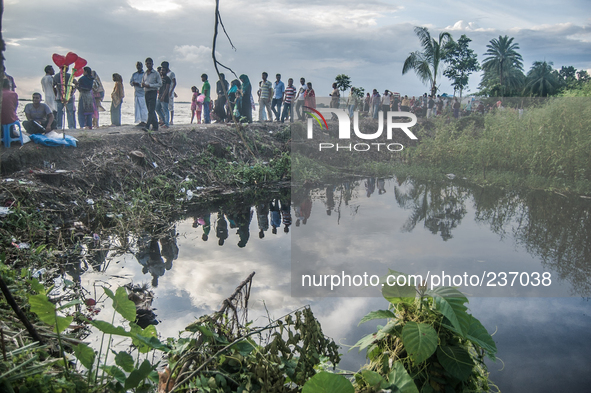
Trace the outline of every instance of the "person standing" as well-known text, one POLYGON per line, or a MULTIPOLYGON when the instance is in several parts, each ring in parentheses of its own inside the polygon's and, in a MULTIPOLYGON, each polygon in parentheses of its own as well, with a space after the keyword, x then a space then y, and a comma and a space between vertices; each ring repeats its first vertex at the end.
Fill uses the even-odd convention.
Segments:
POLYGON ((354 112, 356 104, 357 106, 356 94, 354 88, 355 87, 351 87, 351 91, 348 98, 347 99, 347 108, 349 113, 349 117, 352 118, 354 117, 354 112))
POLYGON ((164 75, 167 75, 170 80, 170 85, 168 97, 168 110, 170 114, 168 124, 173 125, 174 109, 174 103, 175 89, 177 84, 176 77, 175 73, 169 69, 169 62, 163 61, 160 66, 164 69, 164 75))
POLYGON ((235 104, 239 107, 241 118, 245 117, 248 123, 252 123, 252 107, 251 103, 252 93, 252 86, 249 79, 247 75, 241 74, 239 78, 242 84, 241 105, 235 104))
POLYGON ((300 78, 300 86, 297 95, 295 99, 296 101, 296 105, 295 109, 298 119, 299 120, 303 120, 303 108, 305 96, 305 93, 307 89, 305 78, 301 77, 303 78, 300 78))
POLYGON ((372 106, 372 116, 374 119, 378 119, 378 113, 380 109, 380 106, 381 98, 377 90, 378 89, 373 89, 373 93, 371 102, 372 106))
POLYGON ((131 78, 130 83, 134 88, 134 107, 135 121, 138 127, 142 127, 146 126, 146 122, 148 118, 148 111, 146 106, 145 93, 144 89, 142 86, 142 81, 144 74, 143 65, 139 60, 136 64, 137 71, 133 74, 131 78))
POLYGON ((385 118, 387 118, 387 114, 389 110, 390 112, 390 95, 388 90, 385 90, 381 100, 381 107, 385 118))
MULTIPOLYGON (((460 104, 460 103, 457 98, 454 98, 453 109, 453 115, 455 119, 459 118, 460 104)), ((497 104, 497 107, 500 107, 500 100, 497 104)))
POLYGON ((329 107, 332 108, 339 108, 340 92, 337 86, 336 82, 332 84, 333 91, 330 95, 331 99, 329 107))
POLYGON ((312 87, 312 83, 311 82, 307 82, 307 89, 305 93, 305 106, 311 108, 316 108, 316 105, 315 92, 312 87))
POLYGON ((71 90, 70 96, 67 101, 65 96, 68 88, 68 85, 70 78, 70 74, 66 71, 70 68, 65 64, 58 74, 54 76, 53 82, 54 84, 54 91, 56 92, 57 108, 57 128, 60 129, 65 128, 63 121, 63 115, 64 107, 66 110, 66 114, 68 126, 69 129, 76 129, 75 109, 74 107, 75 97, 76 81, 73 80, 74 85, 70 86, 71 90))
POLYGON ((121 74, 114 73, 112 77, 114 83, 115 81, 114 89, 111 95, 112 100, 111 105, 111 122, 113 126, 121 126, 121 111, 122 101, 124 97, 124 91, 121 74))
POLYGON ((272 102, 271 107, 275 115, 275 120, 280 121, 282 103, 285 90, 285 86, 281 79, 281 74, 276 74, 276 81, 273 86, 274 93, 272 102))
POLYGON ((281 117, 281 122, 283 123, 285 119, 289 117, 291 123, 292 121, 293 123, 292 103, 296 93, 296 89, 293 85, 293 79, 289 77, 288 82, 288 86, 285 88, 284 97, 283 111, 281 117))
POLYGON ((171 80, 167 75, 167 70, 163 65, 160 69, 160 75, 162 79, 162 85, 159 91, 158 96, 158 100, 156 106, 156 111, 163 123, 162 128, 169 128, 169 114, 170 114, 168 106, 169 100, 169 96, 171 80))
POLYGON ((54 114, 54 117, 57 113, 57 106, 55 94, 53 87, 54 83, 53 82, 55 72, 52 66, 49 65, 45 67, 45 71, 46 75, 42 78, 41 82, 43 93, 45 97, 45 104, 48 105, 54 114))
POLYGON ((99 127, 99 112, 103 112, 106 110, 102 106, 102 102, 104 98, 104 88, 100 79, 100 78, 94 69, 91 74, 93 79, 93 85, 92 89, 94 101, 95 105, 94 106, 93 120, 92 120, 94 129, 99 127))
POLYGON ((95 104, 92 92, 93 82, 92 75, 92 71, 90 67, 84 67, 84 74, 79 78, 78 85, 78 89, 80 93, 78 104, 78 120, 80 128, 92 129, 92 119, 95 109, 95 104))
POLYGON ((271 97, 273 90, 271 82, 267 80, 268 75, 267 72, 262 72, 262 81, 260 84, 259 111, 259 121, 263 121, 263 113, 266 107, 267 115, 267 121, 272 121, 273 117, 272 116, 271 101, 271 97))
POLYGON ((219 119, 218 122, 224 122, 226 119, 226 93, 228 93, 229 88, 229 84, 225 77, 226 76, 222 73, 219 74, 220 79, 216 83, 216 87, 217 99, 215 103, 215 107, 214 111, 219 119))
POLYGON ((201 77, 203 84, 201 92, 205 97, 203 104, 203 110, 204 124, 210 124, 211 122, 210 114, 211 108, 211 99, 210 97, 211 93, 211 89, 210 84, 208 81, 208 74, 202 74, 201 77))
POLYGON ((147 123, 144 130, 148 131, 151 124, 153 131, 158 131, 158 120, 156 114, 156 102, 159 88, 162 86, 162 80, 158 72, 153 69, 153 61, 150 57, 145 60, 146 70, 143 75, 141 85, 144 89, 144 93, 145 101, 148 113, 147 123))

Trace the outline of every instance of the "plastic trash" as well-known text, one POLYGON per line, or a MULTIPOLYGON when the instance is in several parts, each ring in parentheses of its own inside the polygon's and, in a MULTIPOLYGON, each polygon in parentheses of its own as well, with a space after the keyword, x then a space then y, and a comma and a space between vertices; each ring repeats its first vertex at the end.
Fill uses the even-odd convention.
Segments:
POLYGON ((32 276, 34 278, 38 278, 40 277, 48 271, 44 268, 41 268, 33 273, 32 276))
POLYGON ((0 207, 0 217, 4 217, 5 216, 12 213, 12 212, 9 207, 0 207))
POLYGON ((454 174, 446 174, 446 177, 451 180, 455 179, 456 175, 454 174))
POLYGON ((90 205, 93 205, 94 204, 94 200, 89 198, 89 199, 86 200, 86 203, 90 205))

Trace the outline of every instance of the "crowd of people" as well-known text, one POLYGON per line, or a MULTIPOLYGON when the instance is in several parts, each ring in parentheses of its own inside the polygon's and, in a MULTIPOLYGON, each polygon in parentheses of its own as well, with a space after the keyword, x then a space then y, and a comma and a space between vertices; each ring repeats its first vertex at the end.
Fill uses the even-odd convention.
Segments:
MULTIPOLYGON (((212 99, 212 90, 206 73, 201 75, 202 87, 191 86, 191 123, 232 122, 252 122, 256 96, 258 103, 258 120, 282 122, 306 119, 305 107, 316 108, 316 94, 312 84, 303 77, 299 79, 299 86, 295 86, 293 78, 289 78, 286 85, 282 80, 281 74, 276 74, 274 83, 268 80, 268 72, 263 72, 257 88, 254 92, 249 76, 243 74, 229 83, 221 73, 216 85, 217 99, 212 99)), ((77 79, 71 77, 67 65, 56 71, 53 66, 47 65, 41 83, 43 93, 33 93, 32 103, 25 105, 23 126, 28 133, 45 134, 52 130, 66 128, 75 129, 77 125, 81 128, 91 129, 99 127, 99 113, 106 111, 102 105, 105 95, 105 90, 98 74, 89 67, 84 67, 82 75, 77 79), (76 107, 76 92, 78 96, 78 103, 76 107)), ((134 109, 135 123, 146 131, 167 128, 173 124, 177 81, 168 61, 164 61, 155 70, 153 59, 147 58, 143 63, 138 61, 129 83, 134 89, 134 109)), ((460 116, 461 105, 458 99, 443 95, 426 95, 410 98, 386 89, 382 95, 375 89, 364 97, 358 95, 360 89, 352 88, 347 98, 341 100, 341 92, 334 82, 330 96, 330 107, 337 108, 344 106, 352 118, 355 111, 377 119, 379 112, 398 111, 411 112, 420 117, 432 118, 448 113, 456 118, 460 116)), ((6 73, 3 86, 2 124, 11 124, 18 121, 17 111, 18 101, 14 79, 6 73)), ((122 75, 115 73, 112 77, 114 87, 111 96, 110 118, 112 126, 121 126, 121 107, 125 95, 122 75)), ((472 100, 463 110, 484 114, 488 109, 483 104, 472 100)))

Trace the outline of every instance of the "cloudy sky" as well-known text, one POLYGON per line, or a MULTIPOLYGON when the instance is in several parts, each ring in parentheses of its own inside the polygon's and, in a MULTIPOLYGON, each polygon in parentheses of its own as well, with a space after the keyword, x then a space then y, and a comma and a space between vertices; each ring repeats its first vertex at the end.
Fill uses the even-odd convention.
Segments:
MULTIPOLYGON (((570 64, 579 69, 591 69, 591 3, 587 0, 568 0, 560 2, 544 0, 508 1, 503 0, 463 1, 448 0, 432 1, 370 0, 303 0, 299 1, 221 0, 220 8, 224 24, 236 48, 232 49, 225 37, 219 36, 217 50, 219 60, 239 74, 244 73, 257 82, 262 71, 296 79, 303 76, 314 84, 317 95, 327 95, 336 75, 343 73, 351 77, 354 86, 392 90, 416 96, 428 90, 413 73, 401 74, 403 62, 410 52, 420 49, 419 41, 413 31, 413 26, 426 26, 434 36, 445 29, 457 39, 464 33, 473 40, 471 46, 482 60, 488 41, 501 35, 511 35, 519 45, 526 72, 536 60, 553 61, 556 68, 570 64)), ((6 59, 7 72, 15 78, 20 96, 25 97, 40 89, 40 80, 53 53, 65 54, 71 51, 88 60, 88 65, 97 71, 104 82, 110 81, 110 75, 117 71, 127 82, 135 69, 135 62, 150 56, 158 63, 169 60, 178 82, 177 94, 184 100, 189 100, 191 85, 201 86, 200 74, 215 74, 211 57, 215 4, 214 0, 97 0, 93 2, 73 0, 4 0, 3 35, 7 42, 6 59)), ((453 93, 448 81, 441 75, 441 92, 453 93)), ((472 75, 469 90, 476 91, 480 76, 472 75)), ((106 91, 112 91, 112 83, 105 83, 106 91)))

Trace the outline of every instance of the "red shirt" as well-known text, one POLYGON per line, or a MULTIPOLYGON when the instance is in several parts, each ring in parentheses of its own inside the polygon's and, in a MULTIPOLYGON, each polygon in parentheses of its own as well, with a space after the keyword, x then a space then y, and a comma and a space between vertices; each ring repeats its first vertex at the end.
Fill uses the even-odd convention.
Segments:
POLYGON ((17 115, 18 101, 18 97, 17 93, 10 90, 2 90, 2 104, 1 123, 5 125, 13 123, 19 120, 17 115))

